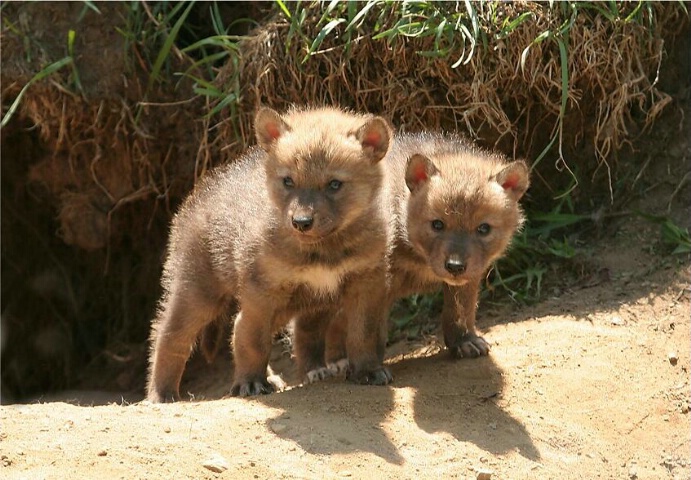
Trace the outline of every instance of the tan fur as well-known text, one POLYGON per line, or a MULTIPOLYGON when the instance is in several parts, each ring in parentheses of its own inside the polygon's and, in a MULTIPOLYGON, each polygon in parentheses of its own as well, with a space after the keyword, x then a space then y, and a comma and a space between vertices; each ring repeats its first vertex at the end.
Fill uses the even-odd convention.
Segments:
MULTIPOLYGON (((420 133, 396 136, 393 146, 386 159, 387 177, 385 187, 387 215, 394 220, 389 241, 393 248, 390 263, 392 278, 387 297, 387 309, 398 299, 414 293, 432 291, 442 288, 444 296, 442 324, 446 346, 454 356, 474 357, 488 354, 489 344, 475 332, 475 323, 479 287, 492 263, 504 253, 513 235, 522 226, 523 216, 518 202, 529 186, 529 171, 523 161, 509 162, 502 156, 481 150, 457 135, 449 134, 420 133), (441 221, 443 228, 436 230, 432 227, 432 221, 441 221), (483 234, 484 223, 490 230, 483 234)), ((333 362, 344 355, 343 334, 348 318, 341 318, 341 325, 332 325, 325 334, 327 362, 333 362)))
MULTIPOLYGON (((371 337, 385 325, 386 243, 388 223, 383 215, 381 190, 384 174, 380 162, 390 146, 391 132, 387 122, 379 117, 356 115, 329 108, 293 110, 282 116, 270 109, 261 109, 254 120, 258 145, 232 164, 216 169, 195 188, 173 220, 162 282, 164 293, 152 329, 148 399, 155 402, 179 400, 179 383, 192 348, 205 327, 237 305, 233 337, 235 371, 231 394, 243 396, 268 393, 282 386, 280 381, 266 376, 273 333, 296 316, 306 318, 303 325, 322 332, 330 317, 347 310, 354 338, 371 337), (360 297, 363 291, 380 293, 360 297)), ((390 374, 382 366, 383 344, 361 341, 346 352, 355 376, 390 381, 390 374)), ((303 372, 325 366, 323 357, 298 353, 298 363, 303 372)), ((312 343, 309 328, 296 332, 296 351, 311 351, 303 345, 312 343)))
POLYGON ((415 292, 437 289, 441 286, 444 294, 442 321, 445 344, 455 356, 475 356, 488 354, 489 346, 474 330, 479 287, 492 263, 504 253, 513 235, 522 224, 523 216, 518 201, 529 187, 529 170, 523 161, 508 162, 503 156, 481 150, 460 136, 424 133, 399 136, 387 160, 389 193, 397 221, 392 262, 393 283, 390 296, 391 301, 415 292), (415 182, 414 168, 416 163, 425 165, 430 172, 426 179, 415 182), (436 220, 443 222, 443 230, 435 230, 431 224, 436 220), (483 231, 484 225, 490 226, 488 232, 483 231), (455 267, 457 271, 449 271, 449 267, 455 267))

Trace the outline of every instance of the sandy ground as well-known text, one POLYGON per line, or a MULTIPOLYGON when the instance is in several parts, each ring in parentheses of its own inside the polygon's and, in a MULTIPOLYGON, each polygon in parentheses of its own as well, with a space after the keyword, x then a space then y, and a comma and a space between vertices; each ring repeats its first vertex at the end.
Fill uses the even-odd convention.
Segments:
POLYGON ((233 366, 226 354, 210 367, 191 362, 182 389, 193 393, 193 401, 166 405, 153 405, 103 392, 66 392, 61 396, 28 404, 0 406, 0 477, 7 479, 117 478, 229 478, 488 478, 499 479, 548 478, 687 479, 691 477, 690 402, 689 370, 691 365, 689 257, 664 256, 650 250, 658 234, 655 228, 639 221, 626 226, 606 243, 593 245, 593 261, 601 266, 600 275, 578 287, 555 291, 535 306, 481 306, 479 327, 494 347, 489 358, 450 360, 433 337, 391 345, 388 360, 396 381, 389 387, 354 386, 339 379, 298 387, 289 356, 277 345, 274 363, 293 387, 287 391, 254 399, 224 398, 233 366))

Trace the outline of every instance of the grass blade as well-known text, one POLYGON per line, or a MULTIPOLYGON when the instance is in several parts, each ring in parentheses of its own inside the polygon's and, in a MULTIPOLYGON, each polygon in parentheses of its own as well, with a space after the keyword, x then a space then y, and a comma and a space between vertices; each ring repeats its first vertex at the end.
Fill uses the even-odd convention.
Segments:
POLYGON ((465 25, 461 25, 460 27, 463 33, 464 41, 464 48, 463 52, 461 56, 452 66, 454 69, 463 63, 465 65, 469 63, 473 56, 476 44, 476 39, 472 36, 470 32, 465 25), (466 57, 465 55, 465 39, 469 39, 471 46, 471 50, 466 57))
POLYGON ((364 19, 365 15, 376 5, 380 3, 379 0, 370 0, 353 18, 347 26, 345 30, 347 33, 353 28, 358 28, 364 19))
POLYGON ((530 49, 532 46, 540 43, 551 36, 551 32, 549 30, 545 30, 539 35, 524 49, 521 55, 520 62, 521 70, 524 71, 525 69, 525 62, 530 49))
POLYGON ((236 102, 238 98, 236 94, 232 92, 225 96, 223 100, 210 111, 205 117, 211 117, 215 115, 221 111, 225 107, 229 105, 234 102, 236 102))
MULTIPOLYGON (((75 30, 71 29, 68 32, 68 53, 70 58, 74 59, 74 43, 76 38, 76 34, 75 30)), ((72 71, 72 79, 75 85, 80 92, 83 92, 83 90, 78 71, 73 60, 71 63, 72 71)))
POLYGON ((470 1, 471 0, 465 0, 465 6, 468 13, 470 17, 473 30, 473 39, 477 40, 479 33, 479 21, 478 17, 477 12, 470 1))
POLYGON ((73 61, 72 57, 66 57, 51 64, 33 76, 21 90, 8 110, 0 123, 0 128, 5 126, 9 121, 15 112, 20 103, 21 99, 30 86, 34 83, 56 72, 65 66, 71 64, 73 61))
POLYGON ((524 12, 516 18, 511 21, 503 27, 497 36, 498 39, 503 39, 507 37, 519 26, 525 21, 530 18, 532 18, 536 15, 532 12, 524 12))
POLYGON ((195 2, 191 1, 188 6, 174 25, 167 37, 162 48, 157 57, 151 72, 149 79, 147 90, 151 89, 154 83, 159 76, 160 71, 172 48, 180 29, 184 23, 195 2))
POLYGON ((216 35, 218 36, 207 37, 198 41, 193 44, 188 46, 181 50, 185 54, 205 46, 212 46, 222 48, 227 48, 235 50, 239 50, 239 47, 235 44, 243 38, 239 36, 229 35, 216 35))
POLYGON ((327 35, 340 24, 346 22, 346 20, 342 18, 332 20, 324 26, 315 39, 310 47, 308 52, 303 59, 301 63, 305 63, 317 50, 327 35))
POLYGON ((281 0, 276 0, 276 4, 277 3, 279 7, 286 16, 289 19, 293 18, 292 17, 287 7, 283 1, 281 0))

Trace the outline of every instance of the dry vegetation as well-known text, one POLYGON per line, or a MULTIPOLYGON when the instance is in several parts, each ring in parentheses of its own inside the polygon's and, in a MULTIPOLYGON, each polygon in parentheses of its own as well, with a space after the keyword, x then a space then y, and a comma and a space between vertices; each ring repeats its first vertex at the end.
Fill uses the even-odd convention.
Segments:
POLYGON ((466 132, 483 144, 532 161, 536 176, 532 196, 540 211, 553 211, 554 198, 567 192, 573 211, 588 212, 616 201, 631 189, 630 167, 617 160, 617 151, 636 140, 671 103, 679 81, 674 65, 678 49, 688 53, 689 18, 683 4, 672 2, 611 2, 598 4, 517 2, 419 4, 415 3, 308 4, 122 3, 9 3, 2 4, 2 260, 3 401, 78 384, 86 372, 104 370, 115 373, 90 382, 92 389, 113 384, 124 390, 141 389, 149 318, 158 294, 158 277, 170 215, 197 178, 214 165, 228 160, 252 142, 251 117, 262 102, 280 110, 292 103, 325 103, 388 115, 400 129, 446 128, 466 132), (22 95, 10 119, 10 106, 22 95))
MULTIPOLYGON (((558 148, 552 149, 553 164, 539 170, 543 175, 543 187, 552 192, 564 182, 555 171, 579 169, 587 179, 604 164, 610 172, 611 153, 633 139, 638 128, 647 128, 672 98, 656 84, 666 48, 689 22, 679 5, 656 3, 635 15, 636 3, 619 5, 623 9, 609 19, 589 5, 565 4, 552 8, 547 4, 517 2, 509 4, 477 4, 472 14, 453 4, 374 9, 359 18, 350 18, 345 6, 326 15, 322 10, 293 8, 292 20, 279 13, 241 44, 243 66, 239 74, 243 101, 241 111, 250 111, 260 103, 282 106, 306 101, 329 103, 390 115, 398 128, 413 131, 432 127, 465 131, 486 145, 534 160, 533 165, 553 138, 558 148), (340 21, 314 50, 313 41, 335 20, 340 21), (477 21, 476 32, 469 31, 477 21)), ((218 76, 221 81, 236 73, 235 65, 227 65, 218 76)), ((221 137, 226 144, 232 140, 233 131, 221 137)), ((243 132, 251 129, 245 116, 243 132)))

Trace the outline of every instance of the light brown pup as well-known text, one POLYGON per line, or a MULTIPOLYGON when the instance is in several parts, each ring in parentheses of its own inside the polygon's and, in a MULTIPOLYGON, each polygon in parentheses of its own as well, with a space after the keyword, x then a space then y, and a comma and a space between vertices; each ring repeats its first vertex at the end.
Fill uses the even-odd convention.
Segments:
MULTIPOLYGON (((391 278, 387 298, 387 311, 395 300, 416 293, 443 289, 442 325, 445 343, 452 355, 458 357, 475 357, 488 354, 490 346, 475 330, 476 315, 479 287, 493 262, 504 253, 513 235, 523 223, 523 214, 518 202, 529 187, 529 170, 523 161, 508 162, 503 156, 481 150, 463 138, 453 134, 419 133, 397 135, 385 161, 387 172, 385 190, 387 213, 395 222, 389 241, 393 249, 390 260, 391 278)), ((343 338, 347 338, 347 319, 332 325, 326 335, 326 363, 335 363, 344 357, 343 338)))
MULTIPOLYGON (((381 331, 385 331, 386 253, 389 223, 383 212, 381 190, 385 175, 380 161, 388 151, 392 135, 389 124, 380 117, 357 115, 330 108, 294 109, 283 115, 264 107, 255 117, 257 145, 235 162, 219 168, 203 179, 183 204, 173 220, 162 281, 164 291, 152 329, 148 397, 151 402, 179 400, 179 386, 185 364, 203 328, 219 317, 236 315, 233 335, 234 378, 230 394, 244 396, 268 393, 283 387, 281 380, 266 376, 273 333, 294 317, 306 317, 305 325, 323 332, 331 314, 348 311, 350 333, 345 347, 352 379, 366 383, 387 384, 392 376, 382 365, 384 350, 381 331)), ((299 351, 312 351, 312 331, 308 327, 295 333, 299 351)), ((297 355, 302 373, 321 368, 325 362, 297 355)))

